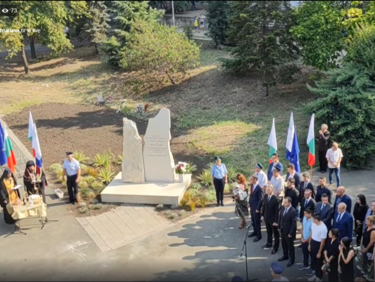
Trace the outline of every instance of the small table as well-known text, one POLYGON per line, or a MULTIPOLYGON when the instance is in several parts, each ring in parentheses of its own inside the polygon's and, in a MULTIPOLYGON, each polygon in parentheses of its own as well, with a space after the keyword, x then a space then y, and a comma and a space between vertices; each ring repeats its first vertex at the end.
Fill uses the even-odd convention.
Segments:
POLYGON ((47 221, 47 205, 41 200, 37 204, 29 205, 19 205, 7 206, 8 211, 11 215, 13 219, 17 221, 19 224, 18 229, 16 223, 15 226, 14 234, 17 231, 26 235, 26 233, 25 233, 21 230, 20 221, 21 220, 26 218, 39 217, 43 228, 45 224, 47 221))

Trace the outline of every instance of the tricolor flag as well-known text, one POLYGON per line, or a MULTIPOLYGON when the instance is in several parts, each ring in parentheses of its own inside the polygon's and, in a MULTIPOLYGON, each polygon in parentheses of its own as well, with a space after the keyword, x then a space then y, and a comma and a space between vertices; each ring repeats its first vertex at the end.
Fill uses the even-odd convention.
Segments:
POLYGON ((267 143, 270 147, 269 154, 269 162, 271 165, 272 161, 272 156, 275 152, 276 154, 277 148, 276 132, 275 127, 275 119, 273 118, 272 126, 269 138, 267 143))
POLYGON ((297 172, 300 173, 299 156, 300 151, 299 148, 297 136, 294 124, 293 115, 293 113, 291 113, 288 131, 286 146, 286 159, 290 161, 290 163, 293 163, 297 172))
POLYGON ((3 128, 0 121, 0 166, 7 164, 7 158, 5 146, 5 136, 3 128))
POLYGON ((314 127, 314 122, 315 114, 312 114, 310 122, 309 130, 307 139, 307 143, 309 148, 308 160, 308 164, 311 168, 315 163, 315 146, 314 127))
POLYGON ((40 170, 43 166, 42 153, 40 147, 37 131, 36 126, 34 123, 33 128, 32 143, 32 147, 33 151, 35 154, 35 158, 36 166, 40 168, 40 170))
MULTIPOLYGON (((29 111, 29 115, 28 130, 28 137, 29 141, 31 141, 32 142, 34 130, 34 123, 31 111, 29 111)), ((35 159, 35 152, 33 148, 33 156, 35 159)))
MULTIPOLYGON (((0 147, 1 153, 5 152, 5 156, 7 165, 9 169, 13 172, 15 172, 15 165, 17 164, 15 156, 13 150, 12 144, 7 130, 7 125, 6 127, 5 123, 3 128, 0 123, 0 129, 3 135, 3 138, 0 138, 0 143, 1 141, 0 147), (4 141, 1 140, 3 139, 4 141)), ((1 157, 0 158, 3 163, 4 159, 3 161, 4 156, 3 156, 1 157)))

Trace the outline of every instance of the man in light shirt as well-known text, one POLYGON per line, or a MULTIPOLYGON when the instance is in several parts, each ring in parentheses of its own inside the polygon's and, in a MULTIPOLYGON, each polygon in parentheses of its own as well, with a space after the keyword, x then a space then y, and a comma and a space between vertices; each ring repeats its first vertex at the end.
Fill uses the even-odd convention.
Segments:
POLYGON ((280 172, 281 172, 280 168, 276 167, 273 170, 273 175, 271 179, 270 183, 274 188, 274 192, 276 196, 280 198, 282 195, 284 189, 285 183, 284 179, 281 176, 280 172))
POLYGON ((329 178, 330 187, 332 184, 332 176, 333 172, 335 172, 337 187, 341 186, 340 169, 340 164, 342 160, 343 156, 342 152, 340 148, 338 148, 338 144, 337 142, 333 142, 332 147, 327 152, 326 157, 328 162, 329 178))
POLYGON ((261 188, 265 191, 267 184, 268 181, 267 176, 263 170, 264 167, 259 163, 257 163, 255 169, 255 171, 258 177, 258 183, 261 188))
POLYGON ((311 235, 309 241, 309 249, 311 253, 311 272, 307 273, 307 275, 314 275, 307 281, 322 281, 323 275, 322 267, 323 265, 323 257, 324 259, 323 253, 327 236, 328 231, 326 226, 321 220, 319 214, 313 214, 313 223, 311 227, 311 235), (315 273, 313 273, 314 271, 315 269, 315 273))
POLYGON ((77 198, 78 190, 78 184, 80 180, 81 172, 80 163, 73 157, 73 153, 71 152, 66 152, 67 158, 64 162, 63 165, 63 178, 67 175, 67 186, 69 197, 69 199, 70 203, 74 205, 77 201, 78 202, 77 198))

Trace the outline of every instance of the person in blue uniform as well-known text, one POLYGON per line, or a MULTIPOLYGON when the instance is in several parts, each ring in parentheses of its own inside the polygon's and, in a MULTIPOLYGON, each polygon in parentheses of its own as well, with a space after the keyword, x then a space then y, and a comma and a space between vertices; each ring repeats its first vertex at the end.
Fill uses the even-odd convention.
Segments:
POLYGON ((77 202, 78 203, 77 195, 78 193, 78 184, 80 180, 81 174, 81 169, 79 161, 78 161, 73 157, 73 153, 71 152, 66 152, 67 158, 64 162, 63 165, 63 178, 67 175, 67 187, 69 196, 69 200, 73 205, 77 202))

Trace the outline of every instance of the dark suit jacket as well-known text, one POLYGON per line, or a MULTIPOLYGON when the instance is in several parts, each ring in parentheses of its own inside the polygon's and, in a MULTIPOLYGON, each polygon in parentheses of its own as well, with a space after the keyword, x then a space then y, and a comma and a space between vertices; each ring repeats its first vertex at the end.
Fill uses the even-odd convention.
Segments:
POLYGON ((299 193, 297 189, 293 188, 293 189, 286 188, 285 191, 284 195, 286 195, 283 197, 290 197, 292 200, 292 206, 296 209, 298 206, 299 193))
POLYGON ((320 201, 319 204, 318 202, 315 209, 315 213, 319 213, 321 220, 326 226, 328 230, 330 230, 332 226, 332 216, 334 212, 334 210, 331 204, 329 204, 325 205, 324 209, 321 210, 322 204, 320 201))
MULTIPOLYGON (((352 201, 350 197, 348 195, 344 194, 344 195, 339 203, 345 203, 347 206, 346 210, 349 214, 351 213, 352 201)), ((333 205, 334 205, 334 215, 338 214, 337 213, 337 201, 338 197, 336 195, 335 201, 333 205)))
MULTIPOLYGON (((305 189, 304 187, 305 183, 303 180, 300 184, 300 186, 295 186, 298 187, 299 187, 299 202, 301 202, 304 197, 304 193, 305 189)), ((313 185, 310 181, 307 185, 306 189, 310 189, 312 192, 312 198, 316 199, 315 198, 315 194, 316 195, 314 186, 313 185)))
POLYGON ((278 223, 279 217, 279 202, 276 196, 274 195, 271 196, 270 201, 268 201, 268 194, 265 194, 262 202, 261 209, 262 215, 264 219, 264 221, 270 223, 270 224, 277 223, 278 223))
MULTIPOLYGON (((296 172, 295 172, 293 177, 295 181, 295 187, 300 187, 301 180, 300 179, 300 175, 296 172)), ((289 178, 290 173, 288 172, 286 176, 285 182, 287 182, 289 178)))
POLYGON ((300 214, 300 218, 303 219, 304 215, 304 210, 308 208, 310 208, 313 212, 314 213, 316 205, 315 199, 311 198, 308 203, 306 207, 305 204, 305 199, 302 199, 300 205, 301 205, 300 214))
POLYGON ((317 187, 316 195, 315 198, 316 202, 321 202, 321 197, 323 194, 327 194, 328 198, 330 204, 332 204, 331 200, 332 194, 331 190, 327 187, 325 186, 321 187, 319 184, 317 187))
POLYGON ((351 239, 352 239, 353 231, 353 218, 351 214, 346 211, 345 211, 340 221, 338 223, 337 221, 338 213, 333 219, 333 228, 337 228, 339 230, 340 234, 340 241, 343 237, 347 237, 351 239))
POLYGON ((296 236, 297 225, 296 222, 296 211, 291 205, 288 211, 284 216, 285 207, 281 207, 279 214, 279 224, 278 224, 282 235, 286 236, 291 235, 294 240, 296 236))
POLYGON ((261 203, 262 205, 263 195, 263 189, 257 184, 253 191, 252 190, 252 185, 250 185, 250 192, 249 190, 250 196, 249 203, 252 209, 255 208, 255 209, 260 211, 261 203))

